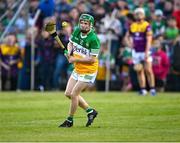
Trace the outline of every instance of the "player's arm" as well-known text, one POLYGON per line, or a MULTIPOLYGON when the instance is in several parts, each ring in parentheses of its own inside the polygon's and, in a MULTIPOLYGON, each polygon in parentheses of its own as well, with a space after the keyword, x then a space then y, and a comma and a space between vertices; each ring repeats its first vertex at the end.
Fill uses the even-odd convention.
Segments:
POLYGON ((64 55, 68 60, 68 62, 71 56, 72 58, 73 52, 72 43, 70 41, 67 45, 67 50, 64 51, 64 55))
MULTIPOLYGON (((78 32, 79 33, 79 28, 77 26, 75 29, 72 33, 69 39, 69 43, 67 44, 67 53, 65 53, 65 56, 68 58, 69 61, 70 57, 72 58, 73 57, 73 41, 75 41, 75 38, 76 38, 78 32)), ((70 61, 69 62, 70 62, 70 61)))
POLYGON ((67 53, 64 53, 68 60, 69 60, 70 57, 73 56, 73 46, 72 42, 69 42, 67 45, 67 53))
POLYGON ((147 59, 149 55, 148 54, 150 50, 152 42, 152 31, 150 27, 148 25, 146 35, 146 43, 145 56, 146 60, 147 59))
POLYGON ((94 56, 89 56, 79 59, 80 58, 76 58, 72 56, 69 57, 69 62, 72 63, 94 63, 96 61, 94 56))
POLYGON ((5 64, 2 60, 2 55, 1 48, 2 48, 0 44, 0 66, 1 66, 7 70, 11 69, 10 68, 9 65, 5 64))
POLYGON ((0 60, 0 67, 1 65, 4 69, 9 70, 10 68, 11 67, 0 60))
POLYGON ((85 58, 80 58, 70 57, 69 62, 72 63, 76 62, 79 63, 89 63, 90 64, 95 62, 99 53, 100 45, 100 43, 98 39, 96 39, 92 41, 90 45, 92 48, 91 48, 89 56, 83 57, 85 58))
POLYGON ((86 56, 86 57, 79 59, 80 58, 76 58, 72 56, 73 50, 73 45, 70 41, 67 46, 68 52, 67 56, 69 63, 76 63, 74 62, 83 63, 91 63, 95 62, 95 57, 94 57, 90 55, 91 56, 86 56))

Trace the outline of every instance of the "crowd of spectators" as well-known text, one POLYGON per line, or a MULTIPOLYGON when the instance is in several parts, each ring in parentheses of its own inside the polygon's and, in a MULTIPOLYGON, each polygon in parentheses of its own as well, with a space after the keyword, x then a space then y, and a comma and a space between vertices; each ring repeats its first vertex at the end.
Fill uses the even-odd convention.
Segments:
MULTIPOLYGON (((167 90, 180 91, 180 8, 180 0, 87 0, 30 0, 29 4, 28 23, 30 28, 27 29, 26 24, 27 15, 26 13, 27 9, 23 9, 11 28, 10 27, 9 33, 4 39, 0 46, 1 75, 3 90, 30 90, 31 72, 31 64, 32 60, 35 60, 35 89, 40 90, 60 90, 64 89, 67 81, 67 78, 73 69, 73 65, 69 64, 58 45, 43 28, 44 23, 51 17, 56 18, 57 24, 58 32, 64 44, 67 45, 69 37, 75 26, 78 26, 78 21, 80 13, 88 13, 94 16, 95 20, 95 28, 101 43, 101 49, 99 59, 99 69, 96 83, 94 88, 97 90, 105 90, 105 82, 107 69, 110 69, 110 90, 119 90, 126 91, 135 89, 138 89, 138 84, 136 74, 134 71, 131 58, 131 47, 124 41, 124 37, 131 23, 135 21, 133 13, 134 9, 138 7, 143 7, 146 13, 146 20, 151 23, 153 34, 152 52, 153 60, 153 69, 156 80, 156 87, 161 91, 167 90), (35 36, 35 58, 36 59, 31 59, 31 36, 32 32, 35 36), (35 27, 32 28, 34 15, 39 8, 41 12, 35 27), (109 50, 111 54, 109 56, 109 50)), ((16 10, 9 10, 7 16, 0 21, 0 36, 7 25, 12 18, 16 10)), ((0 1, 0 16, 8 10, 16 0, 7 0, 5 1, 0 1)))

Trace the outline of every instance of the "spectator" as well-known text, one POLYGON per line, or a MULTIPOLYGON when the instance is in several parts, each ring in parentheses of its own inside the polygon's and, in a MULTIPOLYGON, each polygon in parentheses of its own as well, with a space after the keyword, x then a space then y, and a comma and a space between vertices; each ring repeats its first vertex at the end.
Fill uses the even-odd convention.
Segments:
POLYGON ((155 8, 158 9, 163 10, 164 9, 165 1, 167 0, 158 0, 160 1, 155 1, 155 8))
POLYGON ((121 35, 122 37, 122 25, 118 18, 117 17, 117 10, 113 10, 111 13, 111 11, 108 13, 106 15, 101 21, 102 21, 101 29, 100 32, 104 33, 108 33, 108 32, 112 35, 110 36, 111 40, 111 52, 112 56, 115 56, 113 57, 117 56, 118 48, 120 47, 120 43, 119 39, 121 35))
POLYGON ((172 15, 176 18, 177 26, 180 31, 180 1, 179 0, 175 0, 174 5, 174 11, 172 15))
MULTIPOLYGON (((26 33, 25 45, 24 47, 23 56, 22 60, 23 58, 23 66, 20 72, 19 83, 18 87, 20 91, 21 90, 28 90, 30 89, 31 75, 31 61, 32 63, 31 54, 31 37, 32 39, 31 35, 34 34, 36 39, 37 32, 38 34, 38 29, 36 28, 29 28, 26 33)), ((37 59, 35 63, 37 66, 38 64, 37 59)), ((35 52, 36 50, 38 48, 35 48, 35 52)), ((35 77, 39 76, 37 75, 37 73, 35 77)))
MULTIPOLYGON (((55 63, 55 69, 53 75, 53 88, 56 90, 62 89, 63 79, 66 79, 67 74, 66 76, 66 74, 68 62, 65 56, 64 55, 63 50, 59 48, 59 45, 56 45, 56 54, 57 52, 55 63), (65 78, 63 78, 64 76, 65 78)), ((71 23, 65 22, 65 20, 62 24, 62 31, 60 32, 60 36, 63 44, 66 46, 67 46, 72 30, 72 26, 71 23)))
POLYGON ((2 1, 0 1, 0 16, 2 16, 5 12, 7 5, 7 3, 2 1))
POLYGON ((135 19, 133 14, 132 13, 128 13, 125 19, 124 24, 125 22, 124 27, 124 32, 125 34, 128 30, 130 26, 134 21, 135 23, 135 19))
POLYGON ((124 0, 120 0, 118 1, 117 2, 117 8, 119 12, 119 16, 122 17, 128 16, 126 15, 130 12, 129 11, 128 7, 127 2, 123 1, 124 0))
POLYGON ((17 88, 18 70, 18 65, 20 68, 22 64, 19 62, 21 61, 20 50, 16 42, 17 42, 17 40, 14 34, 11 34, 6 37, 3 44, 1 45, 0 46, 0 62, 2 69, 2 89, 5 90, 16 90, 17 88))
POLYGON ((148 10, 149 14, 148 12, 149 16, 148 18, 150 19, 148 20, 152 20, 153 16, 153 14, 154 14, 156 9, 155 8, 155 3, 153 1, 149 1, 151 2, 148 2, 148 10))
MULTIPOLYGON (((96 79, 96 86, 98 91, 105 91, 105 86, 106 76, 108 68, 110 68, 110 71, 113 67, 114 69, 115 64, 115 60, 112 54, 111 57, 108 53, 108 49, 107 45, 105 41, 106 41, 105 37, 102 35, 97 36, 100 38, 101 44, 101 48, 99 56, 99 62, 98 73, 96 79), (110 56, 110 61, 108 61, 108 56, 110 56), (111 67, 108 67, 109 66, 111 67)), ((109 76, 111 77, 112 73, 111 72, 109 76)), ((110 79, 111 81, 111 78, 110 79)))
POLYGON ((121 49, 122 63, 122 69, 121 74, 122 86, 121 90, 124 91, 128 91, 132 89, 132 86, 130 77, 129 72, 130 74, 130 69, 132 65, 132 49, 129 47, 125 47, 121 49))
POLYGON ((38 53, 37 53, 38 65, 39 73, 38 71, 39 77, 39 84, 37 88, 41 88, 40 87, 46 90, 48 90, 52 89, 52 84, 53 72, 54 62, 55 54, 54 41, 50 36, 48 32, 44 31, 42 31, 40 36, 37 42, 37 47, 38 53))
MULTIPOLYGON (((9 23, 13 16, 13 11, 9 10, 7 16, 2 20, 2 24, 4 26, 8 25, 9 22, 9 23)), ((15 28, 13 27, 13 28, 15 28)), ((13 29, 15 31, 14 29, 13 29)))
POLYGON ((105 0, 99 0, 99 5, 103 7, 105 11, 109 11, 108 10, 110 6, 110 5, 109 1, 105 0))
POLYGON ((170 65, 168 56, 167 56, 166 52, 162 50, 161 42, 160 38, 158 38, 154 40, 153 45, 152 45, 155 51, 152 56, 153 58, 153 63, 151 64, 153 64, 152 68, 153 66, 153 70, 155 77, 155 84, 158 91, 164 91, 166 83, 167 73, 168 75, 170 65))
POLYGON ((2 23, 0 23, 0 37, 2 35, 3 29, 2 23))
POLYGON ((179 55, 180 51, 180 36, 177 40, 176 44, 174 46, 172 52, 173 50, 172 54, 172 58, 171 56, 172 60, 172 64, 171 62, 172 65, 172 68, 174 72, 180 75, 180 53, 179 55))
POLYGON ((78 23, 79 17, 79 12, 77 8, 75 7, 73 8, 72 8, 69 14, 70 20, 73 26, 73 27, 78 26, 76 24, 78 23))
POLYGON ((61 12, 65 11, 69 12, 71 10, 71 6, 68 2, 68 0, 61 0, 60 2, 56 3, 56 8, 55 6, 56 11, 60 14, 61 12))
POLYGON ((153 37, 158 37, 156 36, 164 35, 165 29, 165 23, 163 17, 163 12, 159 9, 158 8, 155 12, 155 17, 153 21, 152 22, 153 37))
POLYGON ((168 26, 165 31, 165 38, 168 40, 172 41, 173 44, 178 37, 179 35, 179 28, 178 30, 176 19, 174 17, 170 17, 168 20, 168 26))
POLYGON ((177 27, 176 19, 174 17, 170 17, 168 21, 168 25, 166 29, 164 34, 165 36, 166 47, 166 51, 169 57, 171 56, 173 47, 176 43, 179 36, 179 29, 177 27))
POLYGON ((21 11, 20 16, 16 19, 15 24, 16 29, 17 27, 18 33, 24 33, 26 29, 26 22, 24 17, 26 16, 25 13, 25 11, 21 11))
POLYGON ((173 8, 173 2, 171 1, 165 1, 164 5, 163 12, 166 17, 168 17, 172 16, 173 8))
POLYGON ((180 51, 180 37, 176 43, 173 48, 173 52, 171 58, 172 62, 171 60, 171 72, 170 74, 167 82, 168 84, 167 86, 168 90, 175 91, 180 91, 180 83, 179 85, 180 81, 180 53, 179 55, 180 51))
POLYGON ((79 1, 77 4, 77 7, 76 7, 78 10, 80 14, 88 12, 88 6, 86 4, 88 3, 86 2, 82 0, 83 1, 79 1))
POLYGON ((54 0, 42 0, 39 5, 39 9, 41 10, 43 18, 44 18, 48 17, 53 16, 55 9, 55 5, 54 0))

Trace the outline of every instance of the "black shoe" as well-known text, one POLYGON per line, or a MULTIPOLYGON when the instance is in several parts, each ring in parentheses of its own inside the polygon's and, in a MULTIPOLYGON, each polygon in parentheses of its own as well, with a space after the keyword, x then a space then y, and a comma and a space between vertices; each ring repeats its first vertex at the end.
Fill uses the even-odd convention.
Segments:
POLYGON ((91 125, 98 114, 98 112, 97 111, 93 109, 93 112, 88 114, 87 116, 88 118, 88 122, 87 120, 86 127, 87 127, 91 125))
POLYGON ((73 126, 73 121, 66 120, 60 125, 58 126, 61 127, 67 127, 68 128, 73 126))

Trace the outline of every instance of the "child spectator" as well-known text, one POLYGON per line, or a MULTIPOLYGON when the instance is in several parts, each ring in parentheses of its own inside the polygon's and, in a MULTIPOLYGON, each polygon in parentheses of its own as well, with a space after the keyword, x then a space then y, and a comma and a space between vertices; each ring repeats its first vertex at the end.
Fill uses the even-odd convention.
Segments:
POLYGON ((169 59, 165 51, 164 51, 160 48, 162 47, 161 44, 160 40, 157 38, 158 39, 154 40, 153 45, 154 51, 155 51, 152 56, 153 58, 153 70, 155 77, 155 83, 157 84, 155 84, 158 91, 164 91, 165 86, 166 82, 166 78, 169 71, 170 64, 169 63, 169 59))

